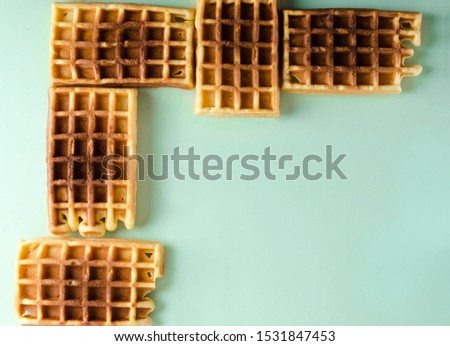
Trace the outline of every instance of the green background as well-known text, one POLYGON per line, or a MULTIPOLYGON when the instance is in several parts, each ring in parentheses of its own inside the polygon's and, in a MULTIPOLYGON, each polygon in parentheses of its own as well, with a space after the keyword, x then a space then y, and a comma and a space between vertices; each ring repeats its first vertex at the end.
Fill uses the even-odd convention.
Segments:
MULTIPOLYGON (((335 153, 349 154, 341 166, 349 180, 287 181, 279 174, 277 182, 261 178, 255 181, 180 181, 173 178, 162 182, 147 180, 138 184, 136 228, 132 231, 120 230, 109 236, 162 241, 166 246, 166 276, 158 281, 153 296, 157 307, 152 316, 157 325, 450 325, 450 125, 449 62, 450 2, 446 0, 304 0, 282 2, 283 7, 302 8, 325 7, 362 7, 422 11, 424 15, 422 47, 416 49, 415 62, 424 65, 422 76, 403 80, 403 94, 387 96, 317 96, 283 94, 281 98, 282 117, 278 119, 212 118, 193 116, 194 92, 174 89, 147 89, 139 91, 138 150, 139 154, 169 154, 179 145, 183 153, 193 145, 201 155, 261 154, 269 144, 275 154, 294 154, 298 159, 309 154, 323 155, 327 144, 333 145, 335 153)), ((16 325, 13 306, 15 259, 18 240, 47 236, 45 140, 49 78, 50 1, 1 1, 0 19, 2 36, 0 113, 2 117, 1 138, 2 160, 0 209, 2 213, 2 232, 0 284, 0 325, 16 325)), ((153 0, 154 4, 195 7, 195 0, 153 0)))

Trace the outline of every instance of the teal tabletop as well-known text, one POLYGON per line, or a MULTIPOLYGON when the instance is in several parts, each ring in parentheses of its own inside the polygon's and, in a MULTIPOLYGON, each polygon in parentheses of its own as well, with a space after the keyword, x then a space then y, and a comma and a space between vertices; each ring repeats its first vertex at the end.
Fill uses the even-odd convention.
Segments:
MULTIPOLYGON (((108 237, 159 241, 165 245, 165 276, 157 281, 156 290, 150 294, 156 306, 152 316, 155 325, 448 325, 450 321, 450 89, 450 2, 446 0, 421 1, 417 0, 281 0, 281 8, 368 8, 423 12, 422 43, 408 63, 423 65, 421 76, 402 80, 403 93, 396 95, 314 95, 281 93, 281 118, 217 118, 194 115, 195 91, 171 88, 139 89, 137 153, 143 158, 137 185, 136 224, 134 230, 126 230, 122 224, 117 231, 107 233, 108 237), (188 155, 193 160, 176 160, 177 155, 188 155)), ((2 79, 0 113, 5 122, 1 129, 3 159, 1 173, 2 249, 0 253, 0 325, 17 325, 14 304, 17 244, 19 240, 51 236, 48 230, 47 205, 46 128, 48 106, 51 0, 1 1, 0 26, 3 38, 0 68, 2 79)), ((196 0, 150 0, 136 2, 170 6, 195 7, 196 0)))

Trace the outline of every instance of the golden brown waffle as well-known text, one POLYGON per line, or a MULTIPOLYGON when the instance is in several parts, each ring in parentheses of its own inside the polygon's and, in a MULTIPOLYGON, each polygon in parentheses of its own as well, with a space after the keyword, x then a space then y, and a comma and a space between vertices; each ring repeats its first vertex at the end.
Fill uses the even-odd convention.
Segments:
POLYGON ((414 51, 403 44, 404 41, 410 41, 418 47, 421 41, 420 34, 422 15, 419 13, 345 9, 326 9, 324 10, 284 10, 284 58, 282 91, 303 93, 351 93, 368 94, 397 93, 401 92, 401 79, 406 76, 416 76, 422 72, 421 65, 405 66, 405 59, 412 57, 414 51))
POLYGON ((136 123, 137 105, 137 89, 75 88, 51 88, 49 94, 50 104, 47 133, 47 143, 49 230, 56 235, 64 235, 71 231, 79 231, 82 236, 103 236, 106 230, 116 230, 118 220, 123 221, 128 229, 133 228, 135 219, 136 171, 136 161, 130 158, 136 154, 136 145, 137 127, 136 123))
POLYGON ((55 3, 53 7, 53 20, 51 42, 51 77, 53 86, 74 85, 83 86, 94 85, 113 86, 160 87, 164 86, 190 89, 194 88, 194 47, 194 22, 195 10, 175 8, 126 4, 55 3))
POLYGON ((152 324, 148 314, 154 310, 154 302, 146 296, 155 289, 156 278, 163 276, 163 246, 156 242, 107 239, 44 238, 20 242, 18 258, 16 289, 16 310, 20 323, 26 325, 145 325, 152 324))
POLYGON ((195 105, 195 113, 199 115, 224 116, 250 116, 273 117, 279 117, 278 59, 278 25, 277 0, 198 0, 196 17, 197 41, 197 85, 195 105))

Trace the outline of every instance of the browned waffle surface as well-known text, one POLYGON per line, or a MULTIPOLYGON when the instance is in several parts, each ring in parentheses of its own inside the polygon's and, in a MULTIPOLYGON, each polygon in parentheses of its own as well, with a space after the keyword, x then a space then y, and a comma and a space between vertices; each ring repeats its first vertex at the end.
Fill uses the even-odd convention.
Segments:
POLYGON ((148 314, 154 310, 154 302, 146 296, 155 289, 156 278, 163 276, 163 246, 157 242, 110 239, 44 238, 20 242, 18 257, 16 288, 16 312, 21 324, 28 325, 143 325, 152 324, 148 314))
POLYGON ((224 116, 251 116, 274 117, 279 116, 278 59, 278 26, 277 1, 273 0, 198 0, 197 5, 196 24, 198 45, 197 46, 197 85, 195 105, 195 112, 199 115, 224 116))
POLYGON ((50 104, 47 135, 48 190, 49 228, 53 234, 64 235, 71 231, 79 231, 82 236, 103 236, 106 230, 115 230, 120 219, 128 229, 133 228, 135 219, 136 171, 136 161, 132 158, 136 153, 136 137, 137 91, 132 89, 82 88, 51 88, 49 94, 50 104))
POLYGON ((51 42, 51 78, 54 86, 71 85, 83 86, 92 85, 115 86, 155 87, 169 86, 190 89, 194 87, 194 22, 195 10, 187 9, 127 4, 55 3, 53 7, 53 18, 51 42))
POLYGON ((422 70, 420 65, 407 66, 405 60, 413 56, 414 50, 405 46, 404 41, 410 41, 417 46, 421 44, 420 33, 422 17, 421 13, 344 9, 326 9, 324 10, 284 10, 284 49, 282 90, 303 93, 359 93, 364 94, 397 93, 401 92, 401 79, 406 76, 417 76, 422 70))

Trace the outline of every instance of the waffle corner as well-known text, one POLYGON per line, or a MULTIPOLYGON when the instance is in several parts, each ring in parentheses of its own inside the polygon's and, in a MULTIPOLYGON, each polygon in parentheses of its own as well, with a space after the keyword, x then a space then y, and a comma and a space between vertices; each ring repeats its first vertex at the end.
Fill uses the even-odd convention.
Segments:
POLYGON ((50 66, 52 86, 74 85, 81 86, 100 85, 110 87, 173 87, 191 90, 194 86, 194 21, 195 9, 190 9, 149 5, 85 3, 54 3, 52 15, 52 31, 50 45, 50 66))

